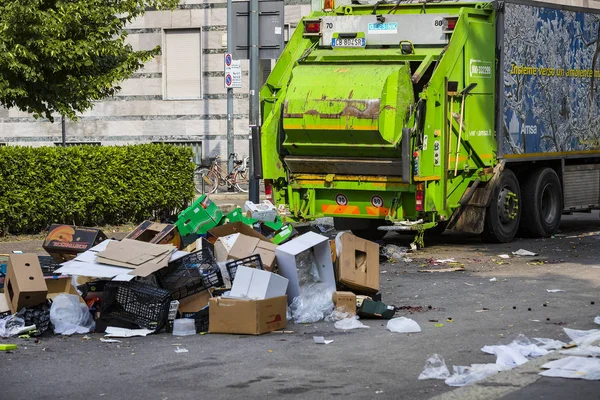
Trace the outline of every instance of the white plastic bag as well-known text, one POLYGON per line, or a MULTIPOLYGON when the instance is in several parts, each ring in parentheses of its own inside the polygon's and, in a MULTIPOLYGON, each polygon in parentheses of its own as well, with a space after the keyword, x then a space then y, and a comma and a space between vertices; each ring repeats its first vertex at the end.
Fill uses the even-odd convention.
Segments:
POLYGON ((61 294, 56 297, 51 306, 50 311, 50 320, 54 327, 54 332, 57 334, 70 335, 75 333, 84 334, 95 328, 95 323, 86 305, 79 302, 78 295, 65 294, 61 294))
POLYGON ((511 367, 495 364, 473 364, 470 366, 453 366, 453 375, 445 380, 445 383, 450 386, 457 387, 469 385, 486 378, 499 372, 512 369, 511 367))
POLYGON ((401 333, 414 333, 421 332, 421 329, 417 322, 411 319, 403 317, 400 317, 389 320, 387 324, 387 329, 392 332, 401 333))
POLYGON ((24 319, 20 318, 15 315, 10 315, 0 320, 0 336, 5 338, 18 335, 25 332, 36 329, 35 325, 30 326, 26 328, 24 319))
POLYGON ((365 325, 357 319, 359 318, 357 317, 349 317, 351 318, 346 318, 336 322, 334 325, 335 328, 345 330, 349 330, 353 329, 364 328, 369 329, 369 326, 365 325))
POLYGON ((427 359, 424 369, 419 376, 417 380, 436 379, 446 379, 450 377, 450 372, 447 367, 443 358, 441 358, 438 354, 434 354, 427 359))
POLYGON ((294 299, 290 305, 291 312, 295 323, 313 323, 322 320, 332 312, 334 308, 332 298, 333 290, 325 283, 312 283, 304 286, 302 290, 302 294, 294 299))

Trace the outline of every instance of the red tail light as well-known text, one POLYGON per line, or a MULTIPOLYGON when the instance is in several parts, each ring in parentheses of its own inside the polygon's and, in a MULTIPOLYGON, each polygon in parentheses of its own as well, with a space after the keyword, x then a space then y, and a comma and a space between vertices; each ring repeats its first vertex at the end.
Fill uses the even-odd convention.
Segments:
POLYGON ((424 211, 424 187, 422 184, 418 184, 416 189, 415 198, 416 202, 415 203, 416 207, 416 211, 420 212, 424 211))
POLYGON ((455 27, 458 19, 454 18, 452 19, 445 19, 445 26, 446 30, 454 30, 455 27))
POLYGON ((272 203, 274 203, 273 198, 273 191, 272 180, 264 180, 265 192, 266 199, 270 201, 272 203))
POLYGON ((321 25, 320 21, 309 21, 311 22, 306 21, 305 24, 305 33, 309 33, 316 34, 320 33, 321 25))

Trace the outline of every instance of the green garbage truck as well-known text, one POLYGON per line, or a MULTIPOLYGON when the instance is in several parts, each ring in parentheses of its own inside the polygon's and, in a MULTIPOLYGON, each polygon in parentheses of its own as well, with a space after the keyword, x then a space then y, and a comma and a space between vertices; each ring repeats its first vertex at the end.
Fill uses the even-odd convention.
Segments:
POLYGON ((600 209, 600 10, 549 3, 518 1, 430 1, 424 2, 380 1, 375 4, 331 4, 328 10, 315 11, 301 20, 261 90, 261 112, 260 143, 255 150, 260 159, 266 192, 289 220, 303 221, 332 216, 337 229, 349 229, 361 237, 376 239, 393 230, 442 231, 446 229, 482 234, 489 241, 510 242, 517 234, 545 238, 557 232, 562 214, 600 209))

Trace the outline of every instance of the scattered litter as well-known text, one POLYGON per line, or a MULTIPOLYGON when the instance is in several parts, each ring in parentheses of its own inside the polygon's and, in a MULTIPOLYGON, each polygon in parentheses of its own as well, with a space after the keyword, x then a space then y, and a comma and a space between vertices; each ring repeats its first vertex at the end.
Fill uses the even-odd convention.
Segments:
POLYGON ((385 392, 382 390, 377 390, 376 389, 375 394, 381 394, 385 392))
POLYGON ((528 362, 528 358, 536 358, 548 354, 548 350, 540 347, 533 343, 524 335, 520 334, 514 341, 507 345, 485 346, 481 349, 484 353, 493 354, 497 356, 496 364, 510 366, 512 367, 521 365, 528 362))
POLYGON ((86 335, 82 337, 82 340, 91 340, 91 336, 87 335, 86 335))
POLYGON ((510 257, 510 255, 506 254, 501 254, 497 256, 503 259, 509 259, 510 257))
POLYGON ((547 289, 548 294, 549 293, 552 293, 565 292, 565 290, 559 289, 547 289))
POLYGON ((418 272, 426 273, 445 272, 450 272, 465 271, 465 268, 463 267, 456 267, 452 268, 434 269, 418 270, 418 272))
POLYGON ((437 323, 434 325, 436 328, 440 328, 444 326, 444 324, 442 323, 437 323))
POLYGON ((465 285, 469 286, 473 286, 475 285, 470 283, 464 282, 465 285))
POLYGON ((397 262, 403 260, 409 250, 407 247, 402 247, 391 244, 389 244, 381 249, 381 255, 387 257, 390 262, 397 262))
POLYGON ((335 328, 345 330, 349 330, 362 328, 365 329, 369 329, 370 327, 364 324, 358 320, 358 317, 352 317, 350 318, 346 318, 336 322, 334 325, 335 328))
POLYGON ((491 363, 489 364, 473 364, 470 366, 453 366, 453 375, 445 380, 445 383, 450 386, 457 387, 465 386, 484 379, 499 372, 510 370, 511 367, 491 363))
POLYGON ((539 347, 549 351, 561 349, 561 348, 567 344, 563 342, 558 340, 557 340, 546 338, 533 338, 533 339, 539 347))
POLYGON ((592 330, 589 334, 579 337, 573 340, 576 347, 560 351, 561 354, 565 354, 575 356, 583 356, 600 357, 600 330, 592 330))
POLYGON ((188 353, 188 350, 185 348, 177 346, 175 350, 173 351, 176 353, 188 353))
POLYGON ((572 341, 576 341, 581 338, 585 337, 592 334, 600 333, 600 329, 584 330, 578 330, 567 328, 563 328, 563 329, 565 333, 572 341))
POLYGON ((453 263, 457 261, 453 258, 449 258, 447 259, 439 259, 434 262, 441 263, 453 263))
POLYGON ((474 311, 478 313, 485 312, 486 312, 490 310, 486 308, 484 308, 480 310, 479 310, 474 311))
POLYGON ((15 350, 19 347, 15 344, 0 344, 0 351, 10 351, 15 350))
POLYGON ((421 332, 421 329, 418 323, 411 319, 403 317, 400 317, 389 320, 387 324, 387 329, 392 332, 399 333, 414 333, 421 332))
POLYGON ((327 340, 322 336, 313 336, 313 339, 316 344, 329 344, 333 342, 335 340, 327 340))
POLYGON ((427 359, 424 369, 419 376, 417 380, 436 379, 446 379, 451 376, 450 372, 447 367, 443 358, 441 358, 438 354, 434 354, 427 359))
POLYGON ((536 256, 539 254, 524 249, 520 249, 511 253, 514 255, 523 256, 536 256))
POLYGON ((105 337, 117 337, 124 338, 140 336, 144 337, 154 332, 148 329, 129 329, 116 327, 108 326, 105 331, 105 337))
POLYGON ((556 377, 576 379, 595 380, 600 380, 600 359, 596 358, 591 358, 570 356, 544 364, 541 368, 548 369, 538 374, 540 375, 550 377, 556 377))
POLYGON ((16 336, 36 329, 35 325, 25 326, 25 321, 21 318, 14 315, 10 315, 0 320, 0 337, 5 337, 16 336))
POLYGON ((488 280, 491 282, 496 282, 497 280, 495 277, 488 280))
POLYGON ((116 339, 100 338, 100 341, 104 343, 122 343, 122 341, 116 339))
POLYGON ((95 323, 91 314, 86 304, 82 304, 79 300, 78 295, 66 294, 60 294, 53 300, 50 310, 50 320, 54 327, 55 334, 70 335, 75 333, 84 334, 89 332, 94 329, 95 323))
POLYGON ((595 323, 599 325, 600 325, 600 316, 596 316, 598 317, 595 317, 594 322, 595 323))

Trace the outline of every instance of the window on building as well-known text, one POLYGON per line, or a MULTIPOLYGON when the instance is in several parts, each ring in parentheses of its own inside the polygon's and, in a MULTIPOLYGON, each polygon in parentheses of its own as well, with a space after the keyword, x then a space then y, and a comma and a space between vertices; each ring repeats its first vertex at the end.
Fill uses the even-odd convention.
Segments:
POLYGON ((164 99, 201 99, 201 29, 170 29, 164 31, 164 37, 162 53, 163 55, 163 79, 164 99))

